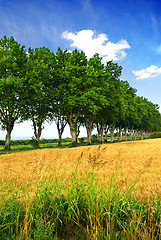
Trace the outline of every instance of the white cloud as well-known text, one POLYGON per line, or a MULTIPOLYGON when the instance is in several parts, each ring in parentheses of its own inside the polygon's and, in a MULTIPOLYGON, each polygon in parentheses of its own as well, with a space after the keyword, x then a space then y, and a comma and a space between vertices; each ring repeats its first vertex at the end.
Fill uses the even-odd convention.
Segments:
POLYGON ((159 106, 159 111, 161 114, 161 103, 159 106))
POLYGON ((133 71, 131 72, 135 75, 137 80, 142 79, 156 77, 160 75, 161 73, 161 66, 160 68, 156 67, 158 66, 152 65, 151 66, 145 69, 144 69, 137 71, 133 71))
POLYGON ((102 57, 102 61, 104 62, 112 60, 119 60, 125 57, 126 57, 126 52, 123 50, 130 48, 130 47, 127 41, 122 39, 118 42, 117 43, 113 43, 109 41, 107 35, 102 33, 103 34, 96 35, 95 31, 89 30, 83 30, 75 34, 71 32, 65 31, 62 35, 62 37, 68 40, 72 40, 74 42, 69 46, 75 47, 81 50, 83 50, 88 58, 92 57, 95 53, 97 53, 102 57))

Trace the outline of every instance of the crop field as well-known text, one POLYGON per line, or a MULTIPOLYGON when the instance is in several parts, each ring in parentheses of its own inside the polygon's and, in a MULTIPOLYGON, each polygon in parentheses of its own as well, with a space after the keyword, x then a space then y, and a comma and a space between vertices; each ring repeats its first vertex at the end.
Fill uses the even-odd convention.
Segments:
POLYGON ((161 239, 160 219, 161 213, 160 201, 161 193, 161 139, 152 139, 143 141, 127 142, 70 148, 58 149, 43 149, 0 155, 0 176, 1 186, 0 203, 2 207, 0 213, 0 239, 83 239, 161 239))
POLYGON ((100 181, 109 181, 110 177, 114 175, 117 170, 119 184, 123 185, 132 182, 137 181, 136 186, 136 192, 148 195, 152 193, 161 195, 161 139, 151 139, 153 140, 148 140, 132 142, 127 142, 104 145, 61 149, 43 149, 17 153, 13 153, 8 155, 1 155, 0 158, 1 180, 5 178, 12 180, 16 180, 17 185, 31 181, 34 184, 38 178, 48 175, 52 176, 55 178, 59 178, 63 176, 69 177, 73 171, 77 168, 78 172, 82 173, 91 168, 100 181))

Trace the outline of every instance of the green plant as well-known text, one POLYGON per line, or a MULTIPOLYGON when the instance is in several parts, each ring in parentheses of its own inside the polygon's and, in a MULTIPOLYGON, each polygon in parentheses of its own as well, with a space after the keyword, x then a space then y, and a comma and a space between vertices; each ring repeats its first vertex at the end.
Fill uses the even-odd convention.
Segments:
POLYGON ((32 138, 29 142, 29 144, 33 146, 34 148, 38 148, 38 144, 37 140, 33 137, 32 138))
POLYGON ((27 188, 25 184, 19 186, 19 190, 13 191, 17 185, 16 181, 11 183, 7 179, 1 183, 1 190, 0 229, 0 239, 52 239, 58 240, 61 239, 97 239, 101 240, 106 239, 157 239, 161 239, 161 229, 160 225, 161 217, 161 199, 157 196, 152 196, 151 199, 140 198, 134 194, 135 183, 127 188, 122 189, 118 182, 118 175, 117 171, 111 179, 108 187, 105 183, 100 184, 93 171, 87 169, 85 173, 80 174, 77 166, 76 170, 71 174, 70 178, 61 177, 60 179, 51 178, 50 176, 46 177, 41 176, 37 183, 37 187, 32 193, 30 188, 33 185, 29 183, 27 188))

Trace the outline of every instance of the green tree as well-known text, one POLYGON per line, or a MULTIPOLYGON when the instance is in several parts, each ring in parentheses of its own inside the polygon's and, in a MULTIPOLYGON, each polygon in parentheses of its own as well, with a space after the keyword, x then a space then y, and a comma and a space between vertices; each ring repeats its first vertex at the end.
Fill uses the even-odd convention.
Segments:
POLYGON ((21 120, 21 116, 22 116, 25 110, 25 105, 23 100, 24 90, 24 79, 26 68, 27 54, 23 46, 22 46, 16 41, 15 41, 13 37, 7 38, 5 35, 0 41, 0 118, 3 129, 7 131, 6 138, 5 147, 10 148, 11 133, 13 129, 14 125, 17 120, 21 120))
POLYGON ((111 137, 111 142, 113 142, 113 136, 116 125, 117 122, 120 114, 120 105, 122 108, 122 100, 123 102, 121 86, 122 87, 120 79, 119 79, 121 75, 122 67, 117 64, 118 63, 112 63, 114 62, 110 61, 106 63, 105 68, 105 77, 106 75, 105 83, 107 80, 107 83, 109 87, 108 91, 106 91, 106 98, 108 101, 110 103, 100 109, 99 114, 96 119, 96 122, 97 128, 101 136, 101 142, 103 142, 103 134, 105 130, 106 136, 109 129, 111 137))
POLYGON ((55 121, 57 128, 59 140, 59 145, 61 145, 62 139, 62 135, 67 124, 66 111, 66 106, 64 97, 66 93, 66 89, 64 80, 66 75, 66 67, 68 56, 67 50, 64 51, 59 48, 58 49, 56 53, 56 63, 55 67, 54 76, 52 79, 51 84, 52 91, 56 92, 57 93, 55 96, 55 101, 52 101, 51 105, 52 109, 51 121, 55 121))
POLYGON ((130 136, 130 140, 132 140, 132 134, 135 127, 135 126, 139 125, 140 120, 137 111, 137 98, 136 93, 135 95, 136 90, 130 87, 128 90, 127 100, 128 106, 128 107, 125 114, 125 118, 123 122, 123 126, 125 134, 125 139, 127 142, 127 134, 128 132, 130 136))
POLYGON ((83 84, 85 80, 85 75, 87 62, 87 58, 83 52, 79 52, 75 49, 72 53, 58 49, 57 56, 58 59, 62 58, 63 60, 63 67, 59 68, 59 72, 58 76, 59 80, 58 89, 58 100, 60 115, 65 119, 66 119, 70 127, 70 131, 72 138, 72 143, 76 142, 78 133, 78 121, 81 111, 83 103, 83 99, 82 95, 84 94, 84 89, 83 84))
POLYGON ((144 135, 148 132, 155 132, 159 130, 159 120, 160 114, 158 109, 158 105, 154 104, 147 99, 142 97, 141 99, 140 97, 142 110, 140 125, 139 123, 139 131, 141 135, 141 139, 143 140, 144 135))
POLYGON ((51 87, 51 80, 52 82, 54 77, 55 55, 47 48, 43 47, 34 49, 29 48, 28 53, 28 58, 26 70, 25 83, 26 93, 24 97, 26 106, 26 110, 24 116, 24 120, 32 120, 34 130, 34 134, 37 142, 37 147, 39 147, 39 144, 44 122, 51 116, 52 112, 51 108, 51 104, 54 102, 55 92, 51 87))
POLYGON ((100 110, 109 104, 109 101, 107 97, 107 93, 109 89, 109 84, 106 80, 107 75, 105 71, 104 70, 104 66, 101 62, 101 59, 98 54, 95 54, 94 57, 90 58, 86 69, 86 81, 84 81, 84 94, 82 95, 83 103, 82 112, 84 124, 86 128, 87 132, 87 143, 91 145, 91 135, 93 128, 94 121, 100 110))
POLYGON ((130 122, 131 117, 134 117, 133 107, 133 102, 135 98, 135 96, 136 90, 131 87, 127 81, 121 81, 120 84, 121 84, 119 100, 120 98, 120 100, 118 104, 119 109, 118 113, 119 113, 117 122, 116 127, 118 127, 119 132, 118 133, 118 141, 121 141, 121 137, 123 133, 123 129, 125 133, 125 138, 127 141, 127 131, 130 124, 129 120, 130 122), (133 116, 130 115, 132 115, 133 113, 133 116))

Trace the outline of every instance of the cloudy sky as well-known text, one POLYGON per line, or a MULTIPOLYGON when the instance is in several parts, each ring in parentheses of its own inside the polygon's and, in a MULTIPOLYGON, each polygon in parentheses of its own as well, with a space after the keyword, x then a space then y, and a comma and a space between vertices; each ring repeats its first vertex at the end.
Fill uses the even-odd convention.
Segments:
MULTIPOLYGON (((109 60, 113 60, 123 67, 122 79, 128 81, 132 87, 136 88, 138 96, 143 96, 154 103, 161 105, 161 0, 66 0, 0 0, 0 14, 1 18, 0 25, 0 39, 5 35, 8 37, 13 36, 21 45, 25 45, 26 49, 29 47, 35 48, 44 46, 49 47, 52 51, 56 52, 57 48, 72 50, 76 48, 85 52, 88 57, 92 57, 95 52, 99 53, 104 63, 109 60)), ((12 135, 14 137, 19 137, 24 136, 29 137, 33 136, 33 131, 30 123, 26 123, 22 125, 16 125, 12 135)), ((45 126, 43 137, 57 137, 57 133, 54 124, 45 126)), ((69 129, 67 129, 64 137, 69 136, 69 129)), ((4 133, 0 131, 0 138, 3 138, 4 133)))

